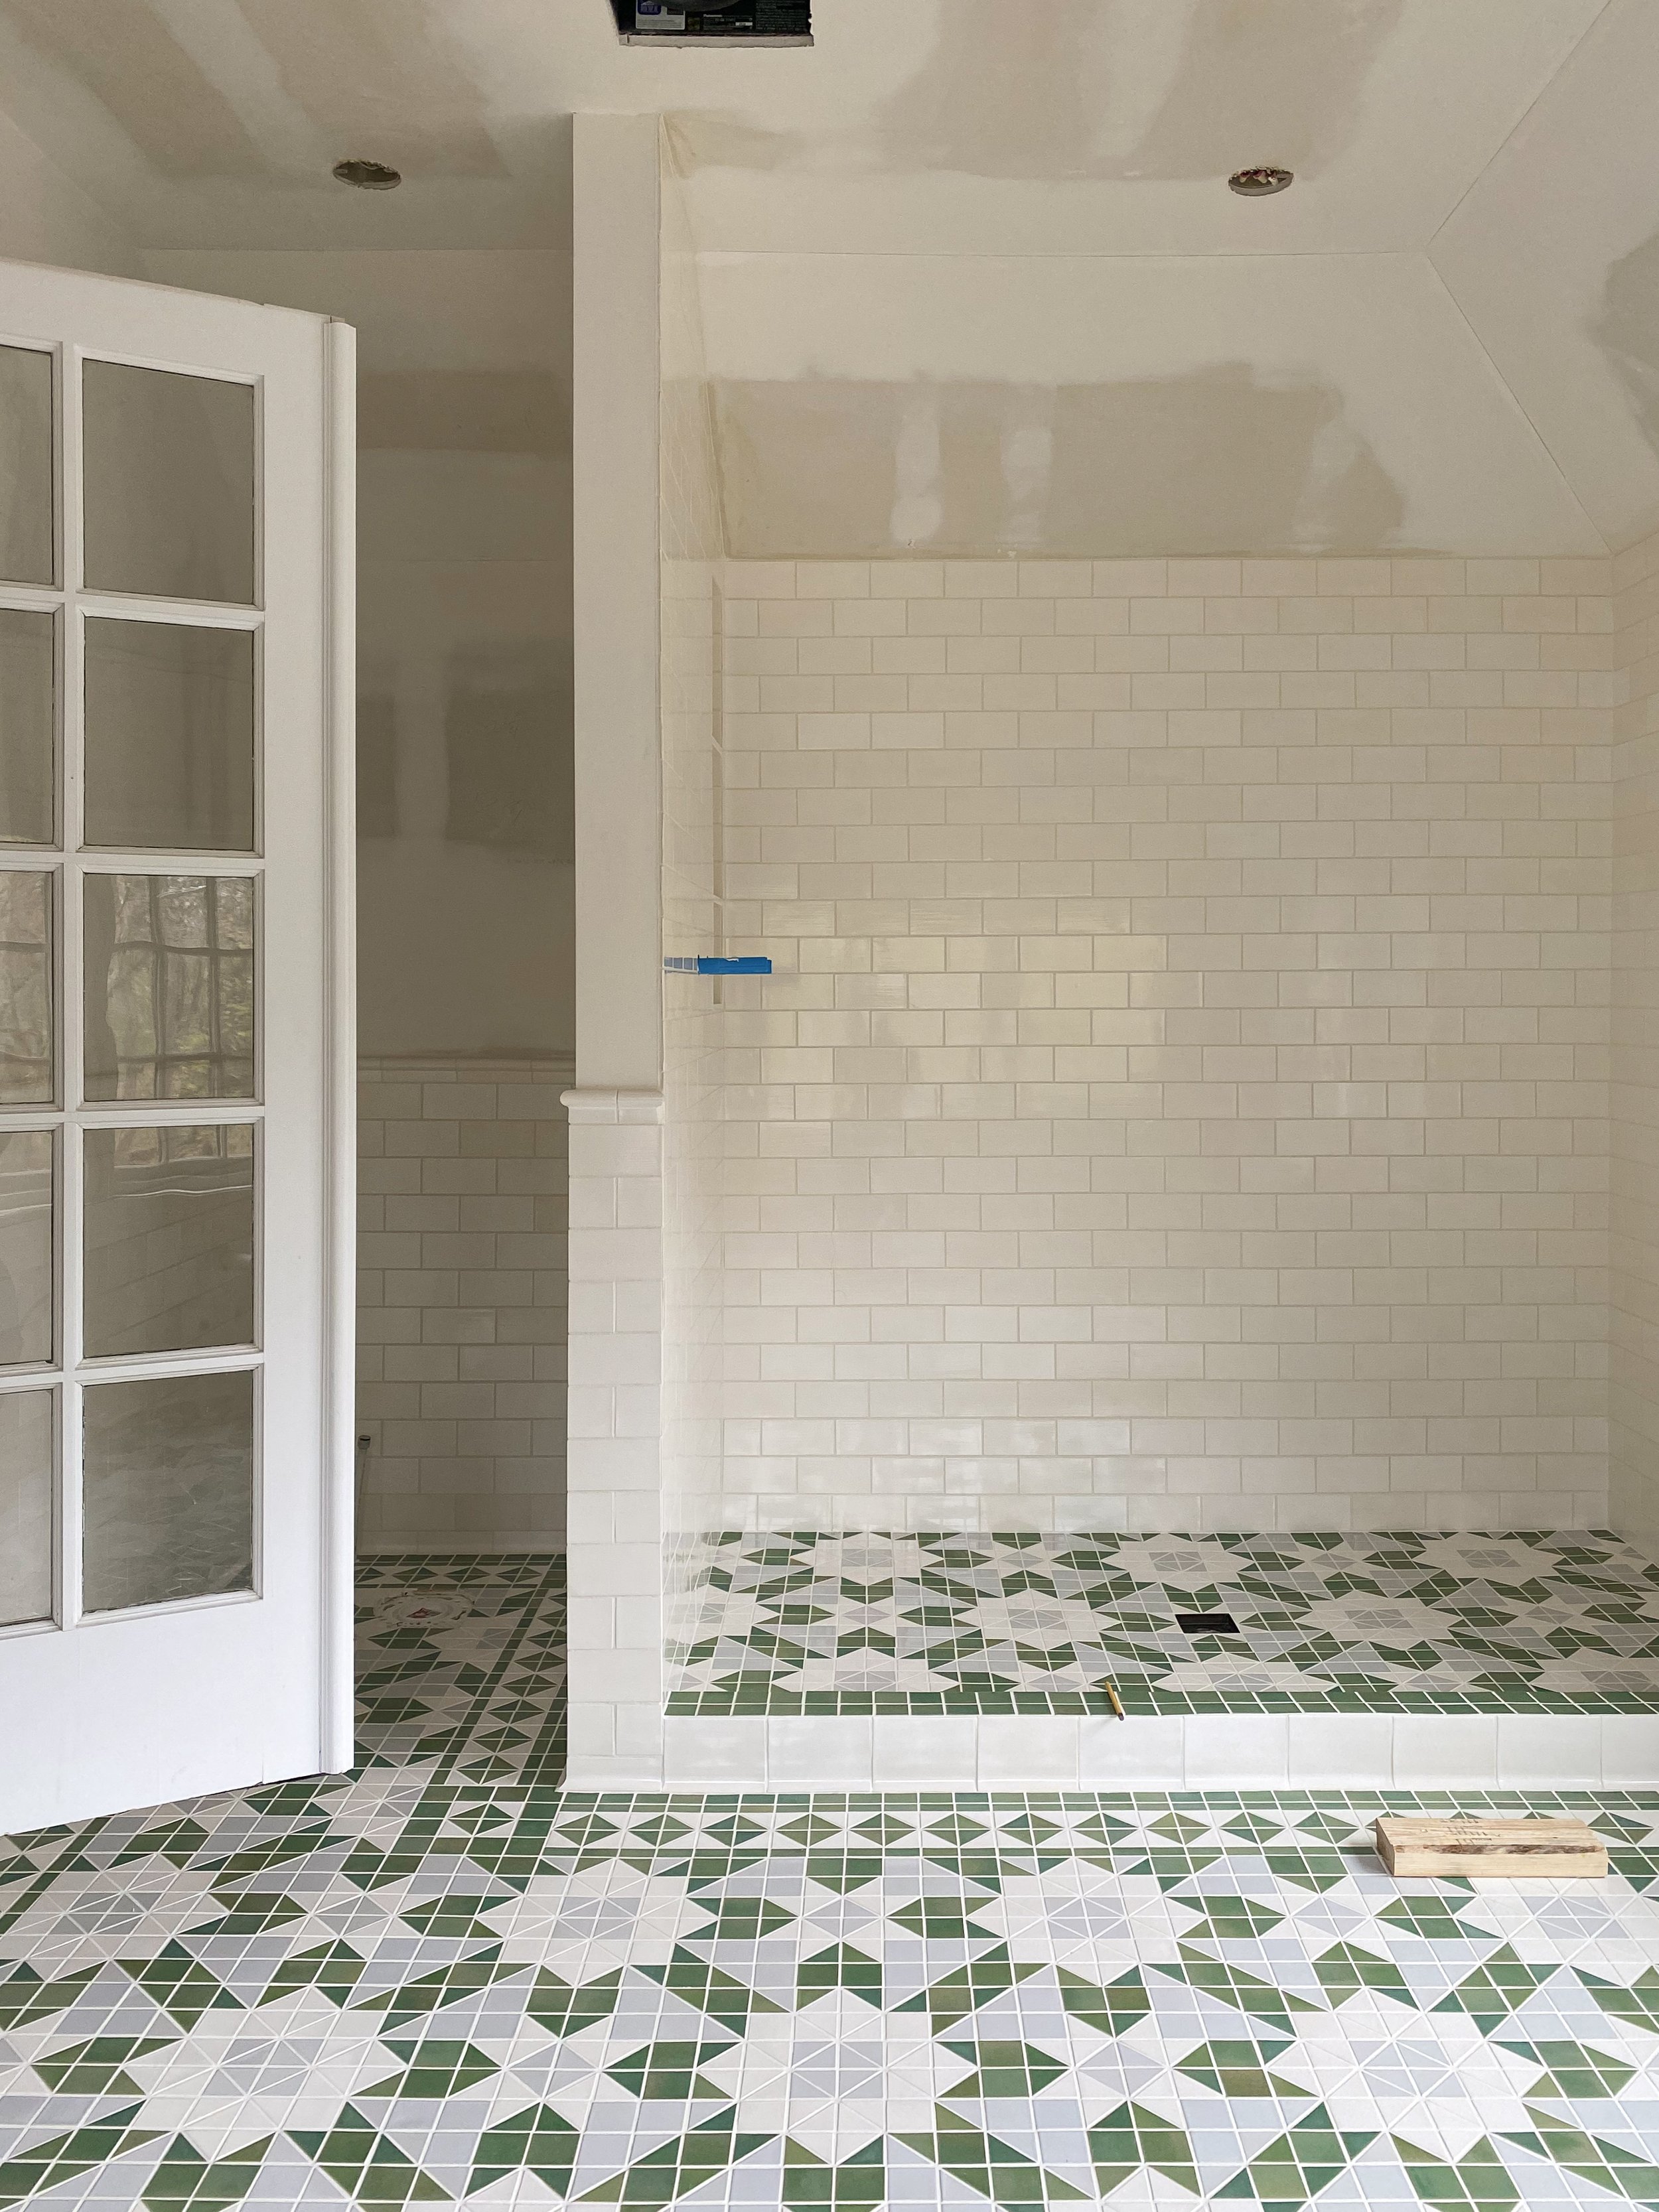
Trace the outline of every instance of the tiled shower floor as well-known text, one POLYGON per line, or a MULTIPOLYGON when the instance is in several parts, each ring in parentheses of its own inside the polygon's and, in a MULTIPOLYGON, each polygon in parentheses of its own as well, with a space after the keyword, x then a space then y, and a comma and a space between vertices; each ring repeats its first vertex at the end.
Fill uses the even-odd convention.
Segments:
POLYGON ((1609 1533, 1042 1536, 720 1534, 700 1540, 691 1556, 684 1638, 675 1649, 669 1710, 678 1716, 1109 1712, 1109 1679, 1131 1716, 1231 1712, 1597 1713, 1659 1711, 1659 1571, 1609 1533), (1183 1635, 1177 1614, 1231 1613, 1238 1636, 1183 1635))
MULTIPOLYGON (((1470 2208, 1659 2206, 1659 1792, 1532 1796, 1530 1809, 1577 1808, 1610 1838, 1615 1870, 1604 1883, 1392 1881, 1366 1847, 1377 1797, 1324 1794, 592 1797, 557 1785, 559 1589, 552 1562, 376 1562, 364 1579, 364 1762, 354 1774, 234 1794, 0 1844, 0 2206, 197 2208, 390 2205, 860 2208, 860 2212, 1054 2205, 1470 2208)), ((1484 1808, 1522 1801, 1472 1796, 1420 1802, 1484 1808)))

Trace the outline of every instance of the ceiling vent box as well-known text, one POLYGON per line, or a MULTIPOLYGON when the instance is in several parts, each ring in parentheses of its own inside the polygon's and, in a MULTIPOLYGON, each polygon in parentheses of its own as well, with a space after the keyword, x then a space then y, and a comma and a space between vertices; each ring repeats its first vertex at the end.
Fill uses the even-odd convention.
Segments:
POLYGON ((811 0, 611 0, 621 40, 624 44, 764 46, 811 46, 811 0))

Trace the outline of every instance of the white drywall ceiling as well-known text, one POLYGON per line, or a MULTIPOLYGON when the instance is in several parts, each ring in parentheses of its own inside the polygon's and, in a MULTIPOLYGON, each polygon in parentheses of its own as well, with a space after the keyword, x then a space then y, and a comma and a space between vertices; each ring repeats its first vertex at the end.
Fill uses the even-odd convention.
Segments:
MULTIPOLYGON (((1132 256, 1162 266, 1163 376, 1201 379, 1233 362, 1268 388, 1335 386, 1333 416, 1367 445, 1400 495, 1388 542, 1524 550, 1626 542, 1659 517, 1659 278, 1644 249, 1659 234, 1659 169, 1649 152, 1659 96, 1659 0, 817 0, 817 47, 775 52, 623 49, 605 0, 0 0, 0 186, 43 198, 21 133, 62 180, 56 206, 22 226, 0 204, 0 246, 137 267, 153 252, 563 250, 567 243, 568 115, 589 110, 664 112, 698 242, 707 255, 938 259, 1097 258, 1085 293, 1109 337, 1091 372, 1103 388, 1134 368, 1132 256), (1249 161, 1287 161, 1299 180, 1282 198, 1249 204, 1225 191, 1226 172, 1249 161), (407 179, 396 194, 355 194, 327 174, 345 153, 393 161, 407 179), (1414 256, 1414 276, 1379 260, 1370 284, 1294 266, 1357 256, 1414 256), (1241 292, 1206 258, 1239 258, 1262 276, 1241 292)), ((764 381, 760 359, 738 360, 732 277, 710 276, 710 313, 731 380, 764 381)), ((980 380, 967 337, 954 363, 918 339, 913 378, 980 380)), ((840 285, 849 343, 882 288, 872 278, 840 285)), ((1058 386, 1060 367, 1032 359, 1030 379, 1058 386)), ((465 350, 463 290, 445 285, 465 350)), ((789 375, 832 374, 824 350, 789 375)))

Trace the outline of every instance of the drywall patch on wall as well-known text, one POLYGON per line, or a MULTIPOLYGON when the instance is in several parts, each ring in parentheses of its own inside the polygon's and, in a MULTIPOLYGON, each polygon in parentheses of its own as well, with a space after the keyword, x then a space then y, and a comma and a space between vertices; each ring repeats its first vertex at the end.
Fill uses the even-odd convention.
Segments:
POLYGON ((251 177, 264 174, 267 162, 230 104, 148 5, 131 0, 112 8, 101 0, 12 0, 9 20, 36 52, 93 93, 159 173, 167 177, 251 177))
POLYGON ((555 455, 568 447, 569 434, 568 393, 556 374, 535 369, 420 368, 364 374, 360 380, 358 400, 359 448, 489 452, 555 455))
POLYGON ((1015 177, 1178 179, 1218 176, 1246 160, 1271 158, 1306 174, 1318 174, 1349 143, 1368 74, 1400 21, 1403 0, 1059 0, 1011 11, 1005 0, 954 0, 940 16, 940 40, 924 70, 878 113, 872 143, 882 165, 903 169, 920 166, 1015 177), (1000 53, 1001 67, 988 71, 986 53, 1000 53))
POLYGON ((1360 118, 1366 81, 1400 24, 1406 0, 1052 0, 1012 8, 1006 0, 951 0, 938 12, 938 39, 921 70, 859 125, 842 133, 768 129, 726 114, 683 112, 669 119, 669 144, 678 174, 715 167, 762 171, 800 167, 905 173, 932 170, 1018 179, 1182 179, 1222 176, 1244 161, 1272 157, 1308 177, 1321 174, 1350 144, 1360 118))
POLYGON ((1659 231, 1656 233, 1608 267, 1601 313, 1593 331, 1629 400, 1632 410, 1650 445, 1659 453, 1659 231))
POLYGON ((239 0, 243 14, 276 64, 284 89, 324 129, 362 133, 367 125, 376 133, 377 158, 420 166, 427 174, 484 177, 504 175, 506 169, 486 124, 484 104, 459 52, 441 33, 436 9, 404 0, 333 0, 325 12, 295 9, 291 0, 239 0))
POLYGON ((738 558, 858 558, 924 550, 969 557, 1008 551, 1114 556, 1383 550, 1401 544, 1404 496, 1346 416, 1340 393, 1322 383, 1267 380, 1237 362, 1167 377, 1055 387, 966 380, 814 379, 715 380, 728 549, 738 558))
POLYGON ((536 854, 573 864, 574 860, 574 796, 570 765, 574 742, 571 658, 568 640, 527 639, 464 647, 448 659, 445 722, 448 799, 444 835, 451 841, 536 854))

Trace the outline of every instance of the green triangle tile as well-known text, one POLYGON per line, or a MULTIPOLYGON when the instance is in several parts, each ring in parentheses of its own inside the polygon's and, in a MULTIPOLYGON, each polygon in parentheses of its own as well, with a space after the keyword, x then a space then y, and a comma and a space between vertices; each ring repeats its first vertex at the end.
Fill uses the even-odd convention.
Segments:
POLYGON ((1481 2022, 1497 2023, 1520 2008, 1537 1988, 1561 1970, 1558 1962, 1535 1969, 1524 1964, 1508 1944, 1492 1953, 1456 1987, 1431 2008, 1436 2013, 1464 2013, 1481 2022))
POLYGON ((117 1961, 124 1972, 165 2012, 185 2028, 191 2027, 210 2009, 244 2009, 239 2000, 175 1941, 169 1941, 150 1959, 117 1961))
POLYGON ((1121 2035, 1147 2015, 1152 2008, 1141 1972, 1133 1968, 1103 1987, 1063 1968, 1056 1973, 1065 2013, 1103 2033, 1113 2036, 1121 2035))
POLYGON ((889 1845, 913 1836, 916 1832, 916 1823, 886 1814, 881 1814, 857 1824, 855 1832, 880 1845, 889 1845))
POLYGON ((544 2106, 533 2106, 486 2130, 477 2142, 465 2195, 469 2197, 509 2173, 525 2170, 532 2174, 556 2195, 567 2194, 578 2150, 580 2131, 556 2112, 544 2106))
POLYGON ((1415 2010, 1419 2002, 1400 1967, 1389 1958, 1375 1956, 1351 1944, 1340 1943, 1311 1960, 1314 1973, 1335 2007, 1362 1990, 1379 1990, 1415 2010))
POLYGON ((302 1899, 281 1893, 262 1896, 249 1892, 228 1900, 229 1909, 218 1919, 191 1927, 192 1938, 259 1934, 277 1929, 305 1917, 307 1909, 302 1899))
POLYGON ((352 2204, 404 2205, 417 2202, 454 2201, 433 2178, 422 2172, 405 2154, 350 2104, 346 2104, 332 2128, 326 2131, 291 2130, 291 2140, 346 2192, 352 2204))
POLYGON ((1659 1881, 1659 1850, 1615 1846, 1609 1850, 1609 1865, 1613 1871, 1623 1878, 1638 1895, 1651 1891, 1659 1881))
POLYGON ((830 1990, 845 1989, 879 2011, 882 2005, 883 1978, 880 1962, 848 1945, 834 1945, 801 1961, 797 1968, 797 2008, 811 2003, 830 1990))
MULTIPOLYGON (((842 1634, 836 1638, 835 1650, 837 1656, 867 1650, 884 1656, 895 1656, 896 1650, 896 1639, 892 1633, 871 1627, 862 1627, 842 1634)), ((803 1649, 792 1655, 803 1662, 807 1656, 803 1649)))
POLYGON ((102 1969, 94 1965, 58 1979, 44 1978, 25 1963, 0 1982, 0 2032, 24 2026, 67 2008, 102 1969))
POLYGON ((246 1846, 222 1859, 209 1863, 218 1881, 233 1889, 240 1881, 311 1855, 325 1845, 340 1841, 325 1820, 316 1826, 293 1829, 269 1836, 256 1844, 246 1846))
POLYGON ((1251 1842, 1263 1843, 1283 1835, 1285 1825, 1282 1816, 1242 1813, 1222 1824, 1222 1832, 1251 1842))
POLYGON ((1181 2127, 1130 2101, 1120 2106, 1088 2130, 1089 2148, 1101 2197, 1108 2197, 1122 2184, 1148 2169, 1198 2197, 1200 2185, 1189 2138, 1181 2127))
MULTIPOLYGON (((1648 1968, 1630 1986, 1607 1981, 1580 1968, 1577 1970, 1580 1981, 1605 2015, 1659 2032, 1659 1968, 1648 1968)), ((3 2000, 6 1985, 0 1984, 0 2000, 3 2000)), ((3 2012, 0 2010, 0 2024, 3 2024, 3 2012)))
POLYGON ((210 1842, 210 1832, 194 1819, 184 1818, 143 1831, 130 1838, 110 1864, 119 1866, 146 1856, 161 1856, 177 1867, 183 1867, 210 1842))
POLYGON ((948 1973, 896 2008, 900 2013, 925 2012, 939 2028, 952 2026, 994 1998, 1042 1971, 1041 1962, 1013 1963, 1005 1945, 998 1945, 994 1950, 948 1973))
POLYGON ((1267 2063, 1291 2045, 1285 2040, 1266 2044, 1225 2039, 1209 2041, 1178 2060, 1175 2071, 1229 2099, 1287 2099, 1293 2101, 1312 2094, 1277 2079, 1267 2070, 1267 2063))
POLYGON ((364 1960, 346 1942, 337 1940, 284 1958, 256 2003, 269 2004, 301 1988, 317 1987, 339 2007, 349 2003, 363 1969, 364 1960))
POLYGON ((1244 2171, 1214 2192, 1218 2201, 1245 2200, 1275 2207, 1295 2207, 1309 2203, 1346 2170, 1363 2150, 1376 2139, 1376 2131, 1348 2131, 1334 2129, 1326 2107, 1321 2104, 1251 2160, 1244 2171))
POLYGON ((781 1826, 777 1832, 779 1835, 803 1846, 811 1846, 837 1832, 836 1824, 823 1819, 815 1814, 806 1814, 781 1826))
POLYGON ((562 1838, 574 1844, 601 1843, 616 1836, 619 1832, 616 1824, 595 1813, 558 1822, 554 1832, 562 1838))
POLYGON ((942 2046, 976 2068, 975 2073, 945 2093, 954 2099, 983 2100, 1031 2096, 1048 2087, 1068 2071, 1067 2063, 1024 2042, 994 2039, 981 2043, 945 2039, 942 2046))
POLYGON ((886 2200, 885 2148, 879 2138, 838 2166, 830 2166, 791 2139, 786 2137, 779 2200, 781 2212, 872 2212, 886 2200))
POLYGON ((812 1851, 808 1854, 805 1869, 810 1881, 840 1895, 848 1895, 881 1878, 887 1863, 882 1854, 869 1850, 848 1850, 834 1853, 812 1851))
POLYGON ((678 2140, 662 2146, 577 2200, 583 2203, 615 2203, 654 2212, 726 2170, 775 2138, 767 2134, 738 2132, 733 2126, 734 2107, 714 2117, 678 2140))
POLYGON ((496 1982, 528 1972, 524 1964, 502 1962, 499 1946, 485 1953, 454 1961, 429 1973, 358 2001, 353 2010, 383 2012, 386 2016, 381 2033, 394 2029, 496 1982))
POLYGON ((1376 1916, 1382 1923, 1404 1929, 1427 1941, 1469 1942, 1472 1932, 1456 1918, 1457 1910, 1467 1909, 1475 1902, 1473 1893, 1455 1897, 1437 1893, 1404 1895, 1395 1898, 1376 1916))
POLYGON ((1181 1889, 1211 1866, 1224 1862, 1226 1855, 1220 1848, 1188 1848, 1176 1850, 1152 1849, 1146 1853, 1144 1869, 1152 1874, 1167 1893, 1181 1889))
MULTIPOLYGON (((551 1970, 539 1969, 526 2004, 526 2016, 556 2036, 564 2037, 576 2033, 612 2015, 619 2000, 623 1969, 616 1969, 582 1984, 568 1984, 551 1970)), ((502 1968, 501 1972, 522 1972, 522 1968, 502 1968)))
POLYGON ((402 2039, 386 2037, 386 2046, 405 2063, 403 2072, 388 2076, 358 2093, 362 2098, 440 2100, 454 2096, 500 2073, 499 2063, 465 2041, 435 2038, 402 2039))
POLYGON ((734 2047, 732 2042, 665 2040, 645 2046, 605 2069, 607 2076, 641 2100, 683 2100, 699 2098, 723 2101, 730 2095, 700 2079, 697 2069, 703 2063, 734 2047))
POLYGON ((1022 2153, 980 2130, 967 2125, 941 2106, 935 2112, 936 2134, 897 2134, 894 2140, 925 2157, 1000 2207, 1012 2209, 1087 2201, 1082 2191, 1048 2172, 1022 2153))
POLYGON ((1543 2069, 1540 2078, 1528 2085, 1525 2094, 1529 2099, 1551 2098, 1571 2101, 1596 2100, 1613 2098, 1637 2075, 1638 2069, 1605 2053, 1569 2040, 1548 2040, 1536 2043, 1509 2041, 1497 2037, 1498 2046, 1536 2063, 1543 2069))
MULTIPOLYGON (((1012 1818, 998 1817, 998 1832, 1004 1838, 1033 1845, 1045 1842, 1062 1833, 1060 1824, 1028 1813, 1012 1818)), ((1122 1824, 1111 1824, 1124 1832, 1122 1824)), ((1107 1825, 1097 1822, 1097 1827, 1107 1825)))
POLYGON ((723 2026, 739 2028, 751 2014, 780 2013, 785 2008, 694 1954, 677 1946, 669 1964, 644 1966, 638 1970, 673 1995, 723 2026))
POLYGON ((143 2190, 140 2201, 148 2212, 222 2212, 242 2202, 257 2179, 274 2138, 270 2136, 216 2161, 204 2159, 182 2135, 175 2136, 159 2166, 143 2190))
POLYGON ((1316 1893, 1324 1893, 1350 1879, 1353 1869, 1338 1850, 1267 1850, 1261 1856, 1269 1871, 1279 1881, 1316 1893))
POLYGON ((1282 1923, 1285 1915, 1249 1897, 1230 1893, 1178 1898, 1177 1902, 1201 1913, 1200 1920, 1182 1932, 1188 1940, 1218 1942, 1253 1940, 1282 1923))
POLYGON ((769 1898, 729 1896, 718 1899, 698 1899, 697 1903, 714 1915, 711 1923, 703 1927, 685 1931, 685 1941, 700 1942, 712 1941, 751 1942, 775 1933, 779 1929, 793 1924, 797 1915, 769 1898))
POLYGON ((400 1912, 397 1917, 405 1925, 431 1937, 462 1940, 475 1936, 493 1937, 496 1932, 483 1917, 512 1900, 508 1895, 484 1896, 474 1893, 455 1892, 444 1893, 426 1905, 400 1912))
POLYGON ((991 1940, 993 1931, 976 1926, 969 1916, 969 1911, 992 1900, 968 1900, 945 1897, 927 1896, 913 1900, 889 1916, 895 1924, 928 1942, 955 1942, 991 1940))
POLYGON ((33 2069, 58 2095, 111 2095, 143 2096, 143 2091, 123 2070, 130 2059, 167 2046, 173 2039, 100 2035, 33 2061, 33 2069))
POLYGON ((925 1834, 941 1841, 961 1847, 975 1843, 988 1833, 988 1823, 954 1812, 942 1818, 925 1824, 925 1834))
POLYGON ((1029 1674, 1054 1674, 1079 1664, 1076 1648, 1069 1643, 1051 1647, 1041 1647, 1017 1642, 1014 1647, 1016 1656, 1029 1674))
POLYGON ((1310 2001, 1226 1963, 1217 1961, 1183 1942, 1179 1963, 1152 1962, 1153 1971, 1180 1981, 1231 2006, 1243 2014, 1282 2027, 1286 2033, 1293 2033, 1291 2015, 1321 2009, 1310 2001))
POLYGON ((1528 2116, 1534 2124, 1532 2131, 1505 2131, 1500 2138, 1607 2191, 1612 2195, 1644 2206, 1659 2205, 1659 2168, 1618 2145, 1607 2143, 1578 2129, 1556 2122, 1529 2106, 1528 2116))
POLYGON ((131 2124, 142 2109, 137 2104, 41 2143, 0 2164, 0 2206, 15 2205, 158 2139, 159 2131, 135 2130, 131 2124))

